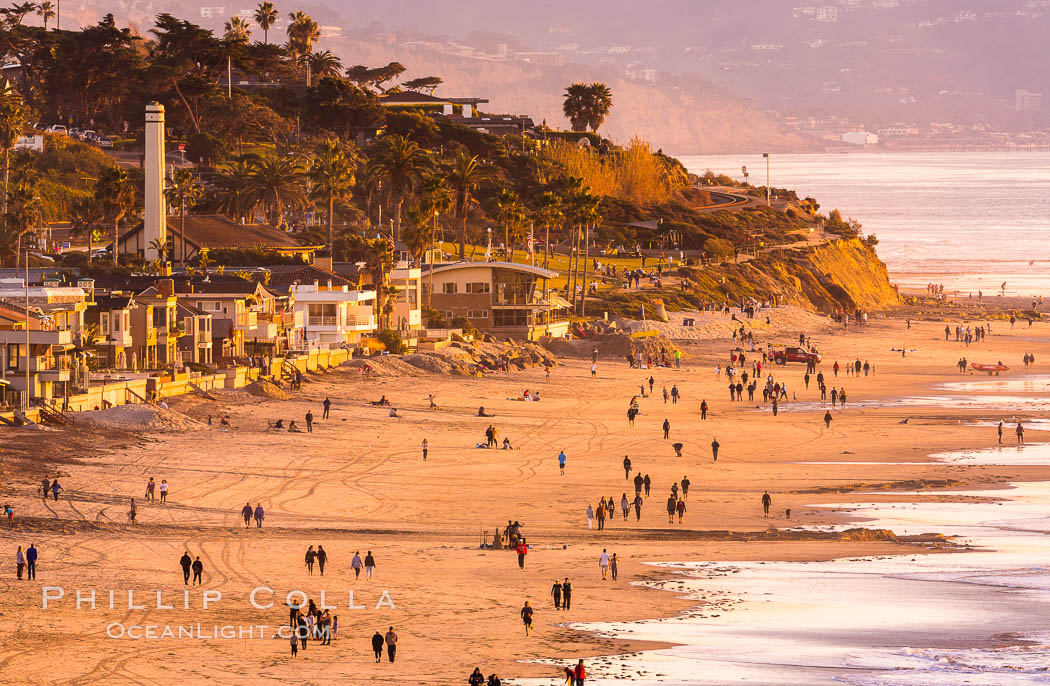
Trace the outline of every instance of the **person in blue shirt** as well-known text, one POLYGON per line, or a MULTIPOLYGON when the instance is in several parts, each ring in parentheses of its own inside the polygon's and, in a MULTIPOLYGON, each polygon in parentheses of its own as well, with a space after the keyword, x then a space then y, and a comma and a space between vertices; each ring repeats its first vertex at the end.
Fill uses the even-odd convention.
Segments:
POLYGON ((558 461, 561 475, 564 475, 565 471, 566 456, 563 451, 558 454, 558 461))
POLYGON ((34 544, 31 544, 26 552, 27 572, 27 579, 31 580, 35 580, 36 576, 36 565, 38 557, 38 552, 34 544))

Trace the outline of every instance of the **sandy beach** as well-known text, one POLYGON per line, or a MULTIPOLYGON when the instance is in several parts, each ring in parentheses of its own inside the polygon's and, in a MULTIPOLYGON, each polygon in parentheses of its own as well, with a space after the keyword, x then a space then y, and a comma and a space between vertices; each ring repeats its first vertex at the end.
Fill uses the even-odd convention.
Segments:
MULTIPOLYGON (((472 379, 432 374, 366 377, 350 369, 310 376, 290 400, 272 400, 238 391, 176 399, 170 406, 181 417, 167 432, 84 424, 68 430, 4 429, 3 498, 16 512, 0 529, 5 559, 0 587, 4 596, 0 674, 28 683, 134 684, 175 676, 182 683, 464 683, 474 667, 508 678, 540 677, 557 684, 562 668, 577 660, 665 647, 669 642, 619 640, 574 629, 567 624, 672 617, 693 607, 732 613, 735 602, 721 594, 703 599, 649 587, 673 574, 657 562, 806 561, 927 553, 967 554, 922 530, 898 542, 873 533, 848 535, 819 528, 853 521, 842 503, 907 501, 912 491, 939 488, 947 502, 954 493, 1050 479, 1044 464, 991 464, 933 461, 931 454, 995 447, 994 419, 1007 419, 1004 440, 1014 441, 1013 421, 1046 417, 1046 408, 1015 388, 992 390, 986 402, 975 389, 944 384, 988 381, 989 376, 958 373, 957 360, 1008 363, 1010 381, 1029 378, 1038 389, 1043 359, 1026 371, 1021 356, 1045 349, 1050 326, 994 321, 990 337, 969 347, 944 339, 945 312, 906 324, 903 312, 848 329, 811 316, 804 331, 825 356, 820 367, 829 385, 847 389, 849 401, 826 430, 815 382, 803 385, 804 365, 762 367, 798 397, 775 416, 759 401, 730 402, 725 376, 714 376, 737 343, 713 326, 708 337, 685 341, 682 369, 630 370, 622 359, 599 359, 593 380, 588 359, 562 358, 546 384, 541 368, 472 379), (293 660, 287 640, 274 637, 289 617, 284 594, 296 589, 336 607, 340 628, 330 647, 313 644, 293 660), (584 510, 604 496, 635 495, 622 466, 624 456, 654 484, 640 514, 610 519, 604 531, 588 529, 584 510), (481 549, 510 520, 518 520, 531 547, 521 571, 513 551, 481 549), (668 524, 664 505, 670 485, 687 475, 692 484, 683 523, 668 524), (41 552, 36 581, 15 580, 14 550, 33 542, 41 552), (374 662, 368 639, 392 625, 399 636, 397 661, 374 662), (178 561, 184 550, 204 563, 203 586, 184 587, 178 561), (570 577, 574 590, 570 611, 555 611, 549 593, 553 580, 570 577), (307 574, 303 559, 307 546, 321 544, 330 556, 325 576, 307 574), (626 418, 627 404, 652 374, 655 384, 632 428, 626 418), (313 433, 269 432, 267 420, 294 420, 304 428, 308 409, 316 416, 313 433), (349 563, 356 550, 376 556, 374 578, 356 578, 349 563), (875 365, 873 375, 833 376, 831 365, 859 359, 875 365), (169 483, 168 504, 141 502, 149 477, 169 483), (619 559, 619 579, 603 581, 597 563, 603 548, 619 559), (513 444, 513 450, 478 449, 490 424, 513 444), (64 488, 57 502, 39 497, 40 478, 57 474, 64 488), (264 525, 245 528, 239 513, 245 502, 265 508, 264 525), (534 632, 526 638, 518 612, 526 599, 536 608, 534 632), (42 608, 43 587, 61 588, 65 595, 42 608), (158 638, 129 639, 128 628, 149 626, 158 638), (385 395, 403 418, 369 404, 385 395), (679 403, 663 402, 661 390, 678 385, 679 403), (516 402, 525 389, 541 392, 542 402, 516 402), (773 503, 769 517, 763 517, 760 497, 768 489, 773 503), (137 526, 125 517, 132 496, 139 506, 137 526), (218 418, 229 413, 233 429, 219 432, 218 418), (205 611, 203 590, 222 593, 205 611), (330 419, 320 418, 325 397, 333 402, 330 419), (706 422, 698 417, 701 399, 711 406, 706 422), (558 473, 558 452, 567 454, 565 475, 558 473), (712 460, 711 440, 721 444, 717 463, 712 460), (178 638, 179 627, 192 627, 195 636, 178 638), (663 419, 670 421, 670 440, 663 440, 663 419), (495 417, 477 417, 479 405, 495 417), (440 409, 427 409, 431 393, 440 409), (684 443, 682 458, 670 445, 684 443)), ((797 334, 775 326, 755 334, 760 346, 797 343, 797 334)), ((1030 425, 1025 439, 1039 443, 1046 425, 1030 425)), ((630 673, 597 671, 593 676, 630 679, 630 673)), ((789 310, 772 310, 771 321, 796 316, 789 310)))

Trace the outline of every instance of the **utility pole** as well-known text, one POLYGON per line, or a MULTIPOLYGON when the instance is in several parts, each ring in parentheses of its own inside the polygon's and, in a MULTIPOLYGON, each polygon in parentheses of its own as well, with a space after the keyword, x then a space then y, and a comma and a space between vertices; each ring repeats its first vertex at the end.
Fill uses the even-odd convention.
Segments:
POLYGON ((228 99, 232 99, 232 58, 229 54, 228 57, 227 82, 228 88, 228 99))
POLYGON ((29 300, 29 252, 27 248, 26 255, 25 292, 25 298, 26 320, 25 324, 26 332, 26 346, 25 363, 26 367, 25 371, 26 389, 25 404, 22 411, 28 411, 30 392, 30 323, 29 300))
POLYGON ((766 190, 766 194, 767 208, 771 203, 770 176, 770 153, 763 153, 763 157, 764 157, 766 161, 767 171, 766 190))

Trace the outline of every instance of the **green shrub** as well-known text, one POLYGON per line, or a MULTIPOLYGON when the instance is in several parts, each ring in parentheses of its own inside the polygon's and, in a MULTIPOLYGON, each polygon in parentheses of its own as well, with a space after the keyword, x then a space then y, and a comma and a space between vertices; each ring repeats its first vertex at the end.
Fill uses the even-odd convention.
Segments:
POLYGON ((407 351, 407 347, 402 340, 398 332, 390 329, 385 329, 378 334, 377 338, 384 346, 387 351, 393 354, 402 354, 407 351))

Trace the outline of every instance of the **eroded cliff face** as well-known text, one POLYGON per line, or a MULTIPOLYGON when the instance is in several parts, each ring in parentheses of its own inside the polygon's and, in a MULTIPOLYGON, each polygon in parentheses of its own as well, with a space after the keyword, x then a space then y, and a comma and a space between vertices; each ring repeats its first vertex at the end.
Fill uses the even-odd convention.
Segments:
POLYGON ((635 136, 648 140, 654 147, 681 154, 708 154, 762 152, 804 152, 813 146, 796 134, 781 131, 775 122, 745 100, 736 97, 713 85, 701 83, 689 88, 663 88, 654 84, 629 80, 596 67, 571 65, 549 67, 514 61, 507 62, 467 59, 424 48, 346 41, 333 43, 333 51, 342 56, 344 65, 361 64, 373 66, 399 61, 408 69, 399 81, 432 75, 441 77, 444 82, 434 94, 451 97, 485 97, 491 102, 481 107, 487 112, 505 114, 528 114, 538 124, 545 119, 553 128, 569 128, 562 111, 563 91, 573 81, 603 81, 612 89, 614 101, 613 111, 599 132, 619 143, 625 143, 635 136))
POLYGON ((793 304, 824 313, 831 313, 839 309, 851 312, 857 309, 870 311, 889 308, 899 303, 900 297, 889 280, 887 269, 872 249, 858 239, 836 241, 810 248, 768 253, 745 263, 686 270, 687 283, 683 285, 683 294, 719 303, 725 296, 735 301, 742 297, 753 296, 762 300, 772 295, 782 304, 793 304))

